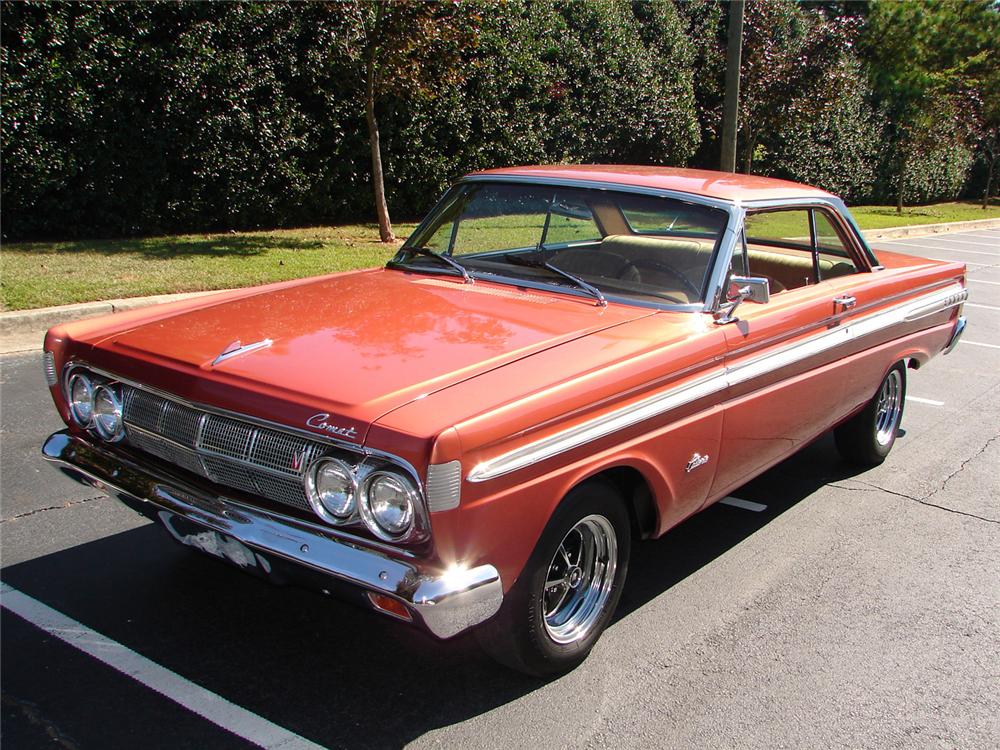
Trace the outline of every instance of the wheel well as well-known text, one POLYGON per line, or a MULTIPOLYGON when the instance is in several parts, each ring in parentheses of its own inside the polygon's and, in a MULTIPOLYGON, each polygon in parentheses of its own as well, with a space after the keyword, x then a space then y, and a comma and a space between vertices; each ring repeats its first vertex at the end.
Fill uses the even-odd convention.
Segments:
POLYGON ((625 501, 632 522, 633 532, 637 538, 647 539, 654 535, 657 525, 657 513, 651 490, 647 481, 640 471, 631 467, 615 467, 598 473, 587 480, 602 479, 611 483, 618 489, 625 501))

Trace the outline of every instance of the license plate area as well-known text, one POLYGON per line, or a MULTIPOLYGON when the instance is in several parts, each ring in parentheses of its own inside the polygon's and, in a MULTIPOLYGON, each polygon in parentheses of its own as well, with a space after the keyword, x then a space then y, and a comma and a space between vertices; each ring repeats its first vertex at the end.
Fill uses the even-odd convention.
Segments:
POLYGON ((227 562, 245 571, 278 583, 282 581, 276 574, 269 559, 232 536, 213 530, 170 512, 162 510, 157 513, 160 522, 171 536, 180 543, 227 562))

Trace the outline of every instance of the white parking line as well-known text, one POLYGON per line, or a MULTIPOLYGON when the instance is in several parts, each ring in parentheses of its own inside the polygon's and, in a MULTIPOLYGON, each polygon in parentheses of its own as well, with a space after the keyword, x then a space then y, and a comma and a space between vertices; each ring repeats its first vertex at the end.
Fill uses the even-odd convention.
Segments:
POLYGON ((976 245, 984 247, 991 247, 995 248, 1000 247, 1000 242, 985 238, 979 238, 965 239, 953 236, 947 238, 947 243, 955 243, 976 245))
POLYGON ((996 306, 974 303, 966 302, 964 307, 969 307, 996 311, 1000 311, 1000 307, 996 306))
POLYGON ((995 281, 991 281, 974 278, 968 278, 967 281, 982 284, 1000 286, 1000 282, 995 281))
POLYGON ((996 252, 988 252, 971 250, 963 248, 945 247, 938 245, 930 245, 914 243, 901 245, 906 248, 913 247, 941 251, 962 253, 969 254, 984 255, 996 258, 1000 261, 1000 253, 996 252))
POLYGON ((261 748, 287 750, 322 750, 322 747, 226 700, 167 669, 6 584, 0 584, 0 605, 39 628, 98 660, 220 727, 261 748))
MULTIPOLYGON (((967 266, 974 266, 993 267, 994 264, 981 263, 963 260, 945 259, 927 256, 927 259, 932 260, 943 262, 959 262, 964 264, 967 266)), ((997 258, 1000 260, 1000 257, 997 258)))
POLYGON ((738 508, 755 512, 761 512, 767 509, 767 505, 745 500, 730 496, 728 496, 717 502, 727 505, 738 508))
POLYGON ((906 401, 910 401, 923 404, 935 406, 943 406, 944 402, 923 398, 907 395, 905 398, 906 401))
POLYGON ((959 343, 964 344, 989 348, 1000 349, 1000 345, 985 343, 970 341, 961 338, 959 343))

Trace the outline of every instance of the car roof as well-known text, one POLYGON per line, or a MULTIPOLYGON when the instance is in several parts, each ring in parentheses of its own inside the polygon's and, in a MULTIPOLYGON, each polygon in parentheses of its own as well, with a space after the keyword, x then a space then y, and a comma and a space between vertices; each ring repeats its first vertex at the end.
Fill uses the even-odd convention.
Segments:
POLYGON ((831 194, 817 188, 794 182, 766 177, 706 170, 636 165, 544 165, 512 167, 486 170, 474 173, 475 176, 530 177, 616 184, 675 191, 729 201, 752 201, 795 198, 834 198, 831 194))

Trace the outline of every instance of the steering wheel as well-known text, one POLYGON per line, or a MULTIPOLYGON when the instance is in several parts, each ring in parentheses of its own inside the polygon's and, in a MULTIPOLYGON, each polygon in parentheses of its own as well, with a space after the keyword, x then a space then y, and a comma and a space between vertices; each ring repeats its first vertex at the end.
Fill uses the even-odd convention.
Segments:
POLYGON ((673 278, 679 282, 685 291, 689 292, 696 298, 701 298, 701 290, 696 287, 682 272, 665 262, 656 259, 646 258, 638 258, 634 261, 629 261, 632 266, 637 269, 645 268, 665 274, 673 278))

